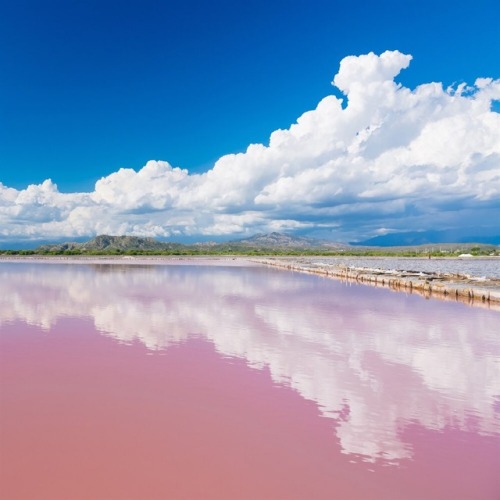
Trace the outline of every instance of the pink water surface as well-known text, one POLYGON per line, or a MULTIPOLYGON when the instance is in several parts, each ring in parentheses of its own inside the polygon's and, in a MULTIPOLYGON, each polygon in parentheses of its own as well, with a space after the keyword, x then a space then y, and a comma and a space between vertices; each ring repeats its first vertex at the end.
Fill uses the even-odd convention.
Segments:
POLYGON ((498 313, 357 286, 349 286, 315 277, 257 268, 129 268, 17 265, 0 268, 0 497, 8 499, 311 498, 366 499, 494 499, 500 497, 500 409, 498 313))

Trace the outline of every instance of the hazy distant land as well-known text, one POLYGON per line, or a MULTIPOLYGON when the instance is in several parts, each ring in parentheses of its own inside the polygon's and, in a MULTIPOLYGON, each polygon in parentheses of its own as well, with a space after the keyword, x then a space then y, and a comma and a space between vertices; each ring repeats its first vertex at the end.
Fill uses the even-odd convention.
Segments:
POLYGON ((72 242, 45 244, 33 249, 19 249, 15 248, 0 250, 0 255, 197 255, 291 255, 330 256, 341 255, 364 256, 401 256, 426 257, 430 256, 441 257, 455 257, 465 254, 473 256, 500 256, 500 246, 496 245, 472 242, 468 243, 438 243, 402 246, 373 246, 353 245, 304 237, 298 237, 276 232, 266 234, 259 234, 249 238, 220 243, 214 242, 207 242, 188 244, 160 241, 153 238, 130 236, 120 236, 100 235, 85 242, 72 242))

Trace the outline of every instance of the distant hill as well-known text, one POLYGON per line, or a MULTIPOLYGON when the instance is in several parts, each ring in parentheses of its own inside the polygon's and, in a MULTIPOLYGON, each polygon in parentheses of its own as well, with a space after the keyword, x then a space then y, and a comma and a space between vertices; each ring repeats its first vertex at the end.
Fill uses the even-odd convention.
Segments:
POLYGON ((161 242, 149 237, 144 238, 132 236, 120 236, 100 235, 88 241, 81 243, 71 242, 52 245, 42 245, 36 250, 54 252, 69 250, 90 251, 111 251, 115 250, 124 251, 138 250, 143 251, 154 251, 167 250, 182 246, 182 244, 161 242))
POLYGON ((303 237, 297 237, 277 232, 273 232, 268 234, 258 234, 249 238, 231 241, 227 243, 232 246, 237 245, 247 247, 262 248, 260 247, 269 248, 334 248, 338 249, 343 248, 347 248, 349 245, 334 242, 303 237))
POLYGON ((163 243, 149 237, 144 238, 131 236, 118 236, 100 235, 85 243, 81 244, 80 248, 88 250, 110 250, 114 249, 119 250, 161 250, 168 248, 169 244, 163 243))
POLYGON ((492 244, 478 242, 468 243, 456 242, 452 243, 434 242, 414 237, 414 233, 409 233, 407 238, 401 237, 401 232, 396 239, 391 239, 391 235, 382 236, 359 243, 353 246, 331 241, 289 235, 277 232, 266 234, 260 234, 247 238, 220 243, 212 242, 185 244, 170 242, 162 242, 150 237, 122 236, 100 235, 86 242, 69 242, 40 245, 34 252, 45 253, 72 253, 77 254, 108 253, 112 254, 135 253, 175 253, 190 255, 199 254, 229 254, 233 253, 250 254, 281 253, 299 253, 303 252, 311 254, 318 253, 351 253, 378 252, 382 251, 399 253, 408 252, 422 253, 427 252, 469 252, 474 250, 484 252, 496 252, 499 248, 492 244))
POLYGON ((42 245, 36 249, 42 252, 59 252, 69 251, 96 252, 119 251, 123 252, 132 251, 160 251, 178 249, 187 249, 192 248, 200 250, 205 248, 210 250, 241 249, 249 248, 256 249, 338 249, 347 248, 347 245, 302 237, 296 237, 276 232, 268 234, 259 234, 249 238, 220 243, 210 242, 189 245, 167 242, 161 242, 153 238, 146 238, 131 236, 120 236, 100 235, 86 242, 70 242, 42 245))
POLYGON ((471 243, 487 245, 500 245, 500 235, 496 236, 477 236, 460 237, 451 232, 443 231, 423 231, 419 232, 410 232, 392 233, 378 236, 359 242, 351 242, 350 245, 361 246, 392 247, 397 246, 413 246, 431 244, 458 244, 471 243))

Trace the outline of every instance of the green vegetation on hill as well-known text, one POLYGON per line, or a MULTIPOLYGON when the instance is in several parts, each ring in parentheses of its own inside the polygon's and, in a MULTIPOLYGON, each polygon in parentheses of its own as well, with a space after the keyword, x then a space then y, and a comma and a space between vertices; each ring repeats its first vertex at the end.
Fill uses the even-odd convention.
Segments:
POLYGON ((259 235, 243 240, 221 243, 194 244, 190 245, 168 242, 161 242, 151 238, 143 238, 131 236, 118 236, 100 235, 85 243, 70 243, 43 245, 33 250, 0 250, 0 255, 18 255, 22 256, 37 255, 96 256, 150 256, 154 255, 173 256, 231 255, 252 256, 364 256, 455 257, 465 253, 477 256, 500 255, 500 247, 492 245, 470 243, 464 244, 438 244, 404 247, 369 247, 351 246, 338 243, 294 237, 277 233, 266 235, 259 235))

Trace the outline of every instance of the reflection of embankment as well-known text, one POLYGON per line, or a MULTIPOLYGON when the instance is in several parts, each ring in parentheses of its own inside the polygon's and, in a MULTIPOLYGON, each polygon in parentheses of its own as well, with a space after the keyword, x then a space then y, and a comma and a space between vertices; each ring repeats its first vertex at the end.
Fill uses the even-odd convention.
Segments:
POLYGON ((438 430, 450 426, 466 430, 472 420, 477 432, 488 435, 500 432, 494 401, 499 396, 500 372, 497 355, 500 350, 500 340, 496 334, 496 314, 437 302, 411 301, 402 294, 390 297, 363 287, 346 286, 338 282, 264 268, 195 267, 183 266, 136 267, 108 269, 103 274, 87 266, 30 265, 0 265, 0 322, 21 320, 48 330, 62 317, 91 318, 98 330, 122 342, 139 340, 151 350, 162 349, 193 336, 208 339, 222 355, 244 358, 251 367, 268 368, 274 381, 291 386, 305 398, 316 402, 323 415, 335 419, 335 431, 345 453, 362 455, 367 459, 396 460, 411 456, 412 451, 401 437, 405 424, 417 422, 429 429, 438 430))
POLYGON ((410 271, 398 271, 366 268, 342 265, 331 265, 324 263, 317 263, 309 259, 292 259, 282 260, 278 258, 268 258, 264 259, 253 260, 260 263, 290 270, 315 274, 378 287, 387 287, 395 291, 400 291, 417 294, 427 298, 431 297, 465 303, 472 306, 483 307, 500 311, 500 279, 476 279, 464 275, 445 273, 429 273, 410 271))

